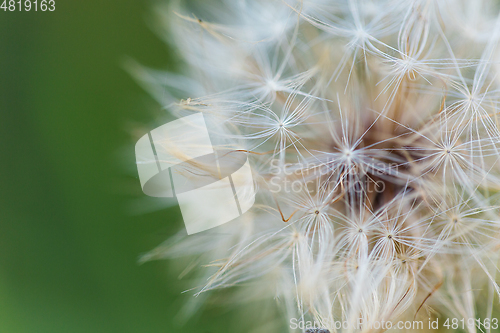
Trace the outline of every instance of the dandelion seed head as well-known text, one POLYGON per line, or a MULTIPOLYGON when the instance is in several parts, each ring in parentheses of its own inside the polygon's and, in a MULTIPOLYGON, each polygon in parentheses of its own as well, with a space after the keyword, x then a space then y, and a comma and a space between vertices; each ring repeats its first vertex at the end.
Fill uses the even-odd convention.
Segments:
POLYGON ((168 27, 169 40, 185 62, 181 75, 133 67, 133 72, 154 97, 175 117, 203 113, 214 149, 233 149, 247 154, 257 190, 255 206, 235 221, 190 237, 182 232, 144 257, 148 259, 178 258, 182 254, 207 267, 191 270, 198 287, 196 295, 207 297, 224 288, 250 296, 259 295, 281 308, 286 319, 314 320, 331 332, 379 332, 365 327, 359 328, 354 323, 423 319, 435 316, 482 318, 490 316, 500 295, 497 276, 500 242, 500 76, 498 63, 500 32, 500 14, 494 1, 482 0, 483 7, 463 0, 351 0, 286 0, 272 1, 220 0, 209 6, 200 1, 183 1, 161 11, 163 25, 168 27), (335 322, 347 322, 353 325, 351 329, 337 329, 335 322), (476 304, 488 298, 487 307, 476 304))

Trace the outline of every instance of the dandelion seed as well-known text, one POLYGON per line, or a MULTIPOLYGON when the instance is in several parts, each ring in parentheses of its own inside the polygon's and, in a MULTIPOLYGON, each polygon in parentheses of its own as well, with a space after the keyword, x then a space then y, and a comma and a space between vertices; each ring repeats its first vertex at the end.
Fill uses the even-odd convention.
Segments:
MULTIPOLYGON (((164 12, 162 22, 168 26, 171 42, 186 63, 182 75, 148 70, 134 64, 130 68, 154 97, 176 116, 203 112, 215 148, 246 151, 254 174, 257 195, 255 207, 234 222, 192 237, 181 233, 146 256, 143 260, 175 258, 184 254, 195 261, 188 269, 199 274, 195 303, 220 289, 238 286, 238 300, 258 296, 281 308, 286 320, 320 323, 317 328, 297 328, 302 332, 381 332, 375 325, 383 321, 428 320, 428 315, 469 319, 488 318, 496 311, 500 290, 497 280, 500 239, 500 83, 499 68, 500 15, 495 1, 484 0, 477 3, 458 0, 351 0, 270 0, 221 0, 209 6, 201 1, 182 2, 164 12), (199 262, 205 264, 204 269, 195 269, 199 262)), ((258 332, 281 325, 282 317, 271 323, 263 323, 258 332)), ((477 325, 469 328, 469 333, 483 329, 477 325)))

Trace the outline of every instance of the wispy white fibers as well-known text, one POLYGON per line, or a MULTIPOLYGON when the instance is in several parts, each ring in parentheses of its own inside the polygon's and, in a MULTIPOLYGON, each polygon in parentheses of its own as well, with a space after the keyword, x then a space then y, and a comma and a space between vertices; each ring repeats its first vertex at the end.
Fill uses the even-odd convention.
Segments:
POLYGON ((273 323, 262 323, 259 333, 282 327, 298 333, 302 331, 289 323, 312 322, 331 332, 380 332, 382 322, 423 321, 423 330, 432 331, 428 323, 438 317, 464 319, 467 332, 495 331, 494 326, 486 326, 483 319, 495 316, 500 292, 497 277, 500 242, 500 8, 496 1, 434 0, 235 0, 199 1, 192 0, 156 8, 159 19, 156 28, 185 62, 178 73, 167 73, 130 64, 133 74, 174 117, 203 112, 214 149, 231 149, 248 154, 258 195, 254 207, 240 218, 218 228, 187 237, 185 230, 142 258, 146 260, 185 257, 191 260, 183 274, 197 277, 191 310, 198 308, 218 289, 231 289, 240 301, 252 299, 269 300, 284 317, 276 317, 273 323))

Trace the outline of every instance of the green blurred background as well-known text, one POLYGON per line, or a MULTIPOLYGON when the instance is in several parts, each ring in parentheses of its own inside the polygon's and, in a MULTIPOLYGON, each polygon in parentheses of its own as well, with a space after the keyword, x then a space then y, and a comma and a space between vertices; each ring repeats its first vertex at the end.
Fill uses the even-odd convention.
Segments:
POLYGON ((14 333, 31 332, 229 332, 227 322, 233 315, 214 310, 205 311, 182 327, 174 323, 178 310, 191 295, 180 295, 188 286, 173 274, 167 262, 152 262, 141 266, 136 262, 139 255, 153 248, 181 227, 180 213, 176 207, 146 214, 132 215, 129 208, 142 196, 138 179, 134 175, 134 141, 130 133, 133 124, 154 125, 162 111, 125 71, 121 65, 126 55, 148 66, 175 70, 179 60, 173 60, 174 50, 169 50, 147 26, 151 16, 152 2, 135 0, 80 1, 56 0, 56 12, 0 12, 0 226, 0 332, 14 333))

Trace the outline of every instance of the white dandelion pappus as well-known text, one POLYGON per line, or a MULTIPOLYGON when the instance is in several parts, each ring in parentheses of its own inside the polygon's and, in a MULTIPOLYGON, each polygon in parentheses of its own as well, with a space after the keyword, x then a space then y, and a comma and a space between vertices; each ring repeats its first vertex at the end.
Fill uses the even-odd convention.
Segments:
MULTIPOLYGON (((207 2, 191 0, 157 8, 160 19, 159 30, 185 62, 180 74, 149 70, 133 63, 130 67, 137 78, 172 115, 178 117, 200 112, 205 116, 214 148, 244 152, 250 161, 257 192, 255 206, 237 220, 193 236, 180 233, 145 256, 141 260, 177 258, 183 255, 194 262, 186 270, 196 278, 196 295, 186 313, 190 313, 222 288, 239 300, 258 300, 281 310, 281 315, 259 324, 258 332, 288 330, 292 332, 314 332, 313 327, 292 327, 291 322, 315 322, 328 332, 381 332, 380 322, 424 322, 422 331, 432 331, 428 322, 439 316, 474 321, 463 329, 469 332, 493 332, 495 328, 475 319, 494 317, 500 293, 497 278, 500 238, 500 88, 499 65, 500 11, 495 1, 429 0, 269 0, 220 0, 207 2)), ((393 331, 408 332, 394 326, 393 331)))

